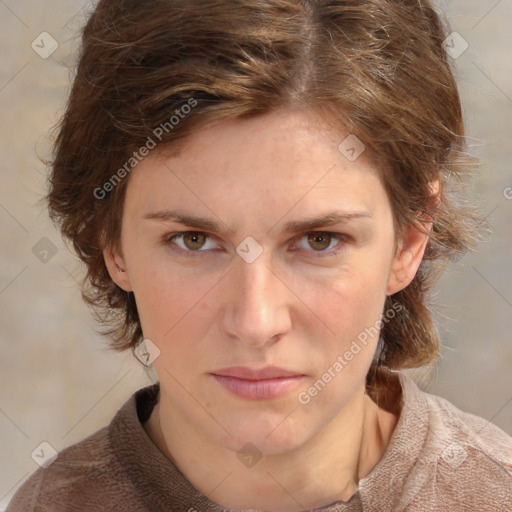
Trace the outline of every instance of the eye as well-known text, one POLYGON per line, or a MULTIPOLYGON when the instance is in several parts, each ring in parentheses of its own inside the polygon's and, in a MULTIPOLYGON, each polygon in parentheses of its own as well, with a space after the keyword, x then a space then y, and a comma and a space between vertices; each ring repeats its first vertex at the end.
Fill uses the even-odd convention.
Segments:
POLYGON ((188 231, 173 234, 168 236, 164 239, 164 244, 173 243, 185 251, 190 252, 200 252, 216 247, 209 247, 205 244, 211 237, 205 233, 196 231, 188 231), (181 244, 177 242, 179 240, 181 244))
POLYGON ((348 242, 348 238, 345 234, 338 233, 315 231, 303 235, 299 240, 305 239, 309 247, 302 247, 295 245, 301 249, 312 251, 317 253, 321 253, 320 257, 322 257, 324 252, 328 255, 331 255, 340 251, 343 247, 343 242, 348 242))
MULTIPOLYGON (((315 257, 320 257, 333 255, 343 249, 344 243, 348 243, 348 236, 340 233, 316 231, 302 235, 298 241, 305 240, 309 247, 302 247, 298 244, 293 247, 293 251, 298 249, 316 253, 315 257)), ((162 240, 165 245, 171 244, 178 246, 187 257, 194 257, 198 253, 218 248, 212 240, 211 236, 206 233, 198 231, 186 231, 168 235, 162 240)))

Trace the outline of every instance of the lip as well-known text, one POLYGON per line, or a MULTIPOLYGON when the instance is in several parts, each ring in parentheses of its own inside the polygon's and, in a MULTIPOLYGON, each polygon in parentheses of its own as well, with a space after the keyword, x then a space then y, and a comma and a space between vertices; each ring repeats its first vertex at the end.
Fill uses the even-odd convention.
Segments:
POLYGON ((273 366, 257 369, 238 366, 217 370, 211 373, 218 383, 231 393, 243 398, 256 400, 269 399, 279 396, 288 392, 300 384, 305 375, 300 373, 273 366))
POLYGON ((255 380, 272 379, 286 377, 294 377, 299 375, 303 375, 301 372, 293 371, 274 366, 269 366, 258 369, 244 366, 234 366, 213 371, 212 374, 221 376, 234 377, 247 380, 255 380))

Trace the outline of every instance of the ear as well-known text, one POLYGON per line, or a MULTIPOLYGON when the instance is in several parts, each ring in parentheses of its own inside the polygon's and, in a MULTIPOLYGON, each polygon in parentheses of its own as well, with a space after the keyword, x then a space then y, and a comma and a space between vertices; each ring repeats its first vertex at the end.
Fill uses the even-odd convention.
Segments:
POLYGON ((103 251, 104 260, 109 273, 113 281, 124 290, 128 292, 133 290, 128 274, 126 270, 126 265, 123 257, 121 253, 108 245, 103 251))
MULTIPOLYGON (((429 236, 432 226, 432 222, 422 223, 418 222, 408 227, 402 237, 392 263, 390 271, 390 275, 386 291, 386 295, 391 295, 407 287, 413 280, 422 261, 425 250, 429 240, 429 236)), ((429 203, 429 210, 435 209, 440 199, 439 190, 440 188, 439 181, 433 181, 430 186, 432 193, 429 203)), ((422 218, 432 218, 427 212, 423 212, 422 218)))

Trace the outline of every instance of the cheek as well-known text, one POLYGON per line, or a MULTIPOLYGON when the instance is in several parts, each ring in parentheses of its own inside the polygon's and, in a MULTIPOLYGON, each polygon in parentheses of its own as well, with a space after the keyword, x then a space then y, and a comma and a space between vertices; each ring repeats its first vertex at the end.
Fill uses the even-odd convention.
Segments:
POLYGON ((311 331, 309 346, 303 348, 308 352, 314 373, 307 383, 298 399, 306 414, 324 414, 328 411, 332 412, 345 405, 350 398, 363 384, 367 373, 373 359, 378 342, 381 323, 379 322, 383 309, 385 294, 379 293, 375 286, 375 282, 369 278, 368 282, 357 280, 353 283, 346 280, 342 285, 334 286, 330 292, 325 294, 317 306, 328 312, 323 317, 324 322, 330 327, 328 336, 315 335, 321 331, 326 332, 321 321, 311 331), (321 343, 311 344, 311 340, 321 340, 321 343))
POLYGON ((315 392, 319 394, 317 403, 329 401, 343 402, 364 378, 372 361, 377 346, 381 324, 379 321, 382 314, 385 301, 384 270, 375 267, 359 272, 355 272, 332 284, 315 300, 315 311, 322 320, 310 325, 312 339, 322 340, 313 346, 303 347, 310 352, 316 373, 315 377, 320 380, 316 389, 311 390, 312 396, 315 392), (327 331, 325 325, 329 327, 327 331))
POLYGON ((197 318, 197 314, 201 312, 201 301, 205 296, 212 285, 208 286, 209 281, 204 279, 198 280, 188 278, 183 270, 177 272, 156 263, 139 267, 135 273, 135 277, 132 281, 142 327, 146 337, 164 340, 186 324, 190 327, 194 325, 188 318, 197 318))
POLYGON ((321 312, 321 316, 327 325, 332 326, 331 330, 344 338, 356 336, 360 330, 374 324, 382 312, 386 297, 386 290, 387 278, 386 269, 374 263, 367 266, 362 264, 360 269, 346 274, 342 277, 326 286, 322 294, 318 294, 316 299, 312 296, 316 309, 321 312))

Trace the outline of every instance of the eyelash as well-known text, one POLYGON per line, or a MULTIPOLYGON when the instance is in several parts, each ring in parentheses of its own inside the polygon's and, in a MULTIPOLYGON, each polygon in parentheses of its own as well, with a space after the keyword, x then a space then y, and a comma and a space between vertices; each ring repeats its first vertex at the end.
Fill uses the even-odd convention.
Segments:
MULTIPOLYGON (((340 242, 335 247, 329 250, 321 250, 317 251, 311 250, 311 252, 315 254, 314 258, 319 258, 332 256, 343 250, 345 244, 349 243, 349 236, 341 233, 325 231, 310 231, 298 237, 299 242, 304 237, 313 234, 329 235, 332 239, 336 239, 340 242)), ((198 231, 183 231, 170 234, 164 237, 163 241, 164 245, 169 245, 173 243, 175 239, 183 236, 187 234, 192 234, 205 235, 210 241, 213 237, 204 232, 198 231)), ((207 252, 209 250, 200 249, 195 251, 184 249, 174 244, 186 257, 191 258, 201 257, 201 253, 207 252)))

